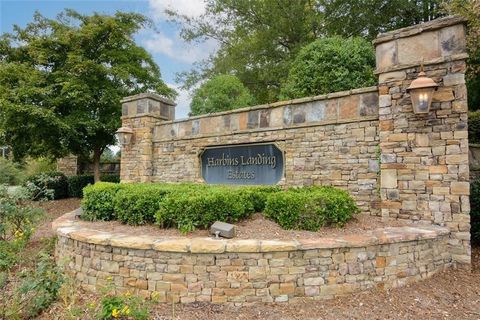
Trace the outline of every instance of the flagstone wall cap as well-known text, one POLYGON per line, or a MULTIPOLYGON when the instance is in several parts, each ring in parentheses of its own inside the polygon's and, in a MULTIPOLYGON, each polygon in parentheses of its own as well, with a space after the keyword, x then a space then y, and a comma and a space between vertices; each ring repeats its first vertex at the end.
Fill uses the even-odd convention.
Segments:
POLYGON ((374 41, 373 39, 373 43, 376 47, 376 45, 396 39, 403 38, 426 32, 435 30, 459 24, 465 24, 467 20, 463 17, 458 15, 453 15, 418 24, 384 33, 380 33, 374 41))
POLYGON ((176 104, 175 102, 167 98, 152 92, 144 92, 146 93, 142 93, 126 97, 121 100, 121 103, 129 102, 146 98, 149 98, 153 100, 165 103, 165 104, 175 106, 176 104))
POLYGON ((362 234, 347 235, 335 237, 327 237, 315 239, 281 240, 247 239, 215 239, 207 237, 197 237, 191 238, 183 237, 161 238, 145 235, 137 236, 129 234, 99 231, 92 228, 80 227, 75 220, 75 210, 60 217, 52 223, 52 227, 59 236, 86 243, 133 249, 149 249, 166 252, 205 253, 231 253, 235 252, 244 253, 299 251, 318 249, 322 249, 362 247, 420 240, 431 239, 450 234, 449 228, 432 225, 426 225, 395 227, 390 227, 368 231, 362 234))

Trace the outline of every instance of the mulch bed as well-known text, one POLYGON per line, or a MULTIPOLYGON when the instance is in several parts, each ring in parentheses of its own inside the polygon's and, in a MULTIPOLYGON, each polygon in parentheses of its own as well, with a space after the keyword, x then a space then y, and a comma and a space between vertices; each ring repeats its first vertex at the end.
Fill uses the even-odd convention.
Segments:
MULTIPOLYGON (((236 239, 274 239, 281 240, 304 239, 316 239, 320 237, 332 237, 344 235, 361 234, 369 230, 380 228, 396 226, 404 226, 408 222, 400 221, 381 222, 381 218, 364 214, 357 215, 356 217, 348 222, 344 228, 339 228, 332 226, 322 228, 317 232, 313 232, 297 230, 284 230, 279 225, 272 221, 257 213, 250 218, 242 221, 236 224, 236 239)), ((106 232, 112 232, 135 235, 139 234, 163 238, 180 237, 184 236, 189 237, 204 237, 209 235, 208 230, 199 230, 183 235, 176 229, 162 229, 155 225, 133 226, 124 225, 117 221, 103 221, 91 222, 78 220, 78 225, 83 227, 106 232)))
MULTIPOLYGON (((461 270, 448 270, 423 281, 406 287, 383 291, 374 290, 349 295, 330 300, 310 301, 294 304, 258 304, 254 306, 237 307, 204 303, 197 303, 186 305, 157 304, 152 313, 154 319, 179 319, 186 320, 213 319, 217 320, 254 319, 290 320, 297 319, 432 319, 480 319, 480 247, 472 247, 472 272, 461 270)), ((45 203, 41 204, 48 212, 50 216, 45 225, 39 226, 40 231, 50 227, 50 221, 62 214, 78 207, 79 202, 76 198, 45 203)), ((367 228, 366 224, 373 222, 375 228, 383 226, 380 221, 371 220, 369 216, 360 216, 359 220, 351 222, 345 230, 333 229, 329 231, 321 231, 322 236, 352 231, 358 232, 367 228)), ((256 216, 250 221, 246 221, 238 226, 246 228, 256 221, 263 225, 253 232, 257 238, 263 237, 265 230, 270 230, 270 226, 265 225, 271 222, 260 217, 256 216)), ((62 304, 59 303, 43 314, 40 319, 62 319, 62 304)), ((86 304, 99 299, 97 295, 79 289, 79 296, 78 305, 86 308, 86 304)), ((111 228, 126 227, 116 223, 105 223, 111 228)), ((152 226, 142 227, 142 232, 155 228, 158 233, 158 228, 152 226)), ((239 227, 239 236, 245 236, 250 233, 242 233, 239 227)), ((281 228, 278 232, 275 236, 282 237, 281 228)), ((296 235, 305 235, 301 233, 292 233, 296 235)), ((40 234, 46 236, 48 232, 40 234)))

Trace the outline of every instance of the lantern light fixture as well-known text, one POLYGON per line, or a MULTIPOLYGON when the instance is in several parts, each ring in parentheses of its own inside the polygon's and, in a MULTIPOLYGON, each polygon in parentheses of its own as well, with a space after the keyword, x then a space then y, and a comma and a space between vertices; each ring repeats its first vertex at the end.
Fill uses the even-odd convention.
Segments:
POLYGON ((127 127, 120 127, 116 132, 116 137, 119 142, 122 146, 126 146, 130 144, 132 136, 133 136, 133 131, 131 128, 127 127))
POLYGON ((423 64, 422 64, 420 73, 418 75, 417 79, 415 79, 407 89, 407 92, 410 92, 414 113, 419 114, 425 114, 429 112, 434 92, 438 87, 438 84, 431 78, 427 77, 423 69, 423 64))

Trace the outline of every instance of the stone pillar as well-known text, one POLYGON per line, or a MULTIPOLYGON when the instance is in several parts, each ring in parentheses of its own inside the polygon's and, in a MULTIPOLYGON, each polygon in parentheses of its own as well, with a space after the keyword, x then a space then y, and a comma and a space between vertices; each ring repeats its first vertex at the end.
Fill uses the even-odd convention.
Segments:
POLYGON ((71 155, 58 159, 56 163, 57 171, 64 173, 67 176, 76 176, 78 168, 77 163, 77 156, 71 155))
POLYGON ((377 71, 379 78, 379 119, 381 162, 381 204, 382 216, 386 218, 398 218, 431 223, 448 226, 451 231, 449 243, 453 259, 459 265, 470 266, 470 224, 468 146, 467 115, 467 98, 464 73, 466 69, 465 25, 461 17, 447 17, 441 19, 379 35, 374 42, 376 49, 377 71), (422 59, 427 76, 435 80, 439 87, 434 96, 430 113, 423 115, 413 113, 411 99, 406 89, 419 73, 422 59))
POLYGON ((122 182, 148 182, 152 181, 153 169, 153 133, 157 122, 174 120, 175 116, 175 103, 172 101, 153 93, 143 93, 127 97, 122 100, 122 126, 129 127, 134 131, 131 143, 127 146, 122 146, 121 153, 121 166, 120 177, 122 182))

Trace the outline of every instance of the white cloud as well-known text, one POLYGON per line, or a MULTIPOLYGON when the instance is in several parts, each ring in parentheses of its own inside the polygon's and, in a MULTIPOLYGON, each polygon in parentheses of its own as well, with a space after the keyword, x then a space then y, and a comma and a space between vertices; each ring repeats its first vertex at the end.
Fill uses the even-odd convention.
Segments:
POLYGON ((188 117, 188 113, 190 112, 190 103, 192 98, 191 98, 190 94, 187 90, 183 90, 178 87, 177 85, 173 84, 166 84, 170 87, 176 90, 178 94, 178 95, 175 101, 177 105, 176 104, 175 111, 175 118, 178 119, 184 118, 188 117))
POLYGON ((149 0, 149 6, 151 7, 154 18, 158 20, 164 19, 168 16, 165 14, 165 10, 171 10, 183 15, 191 17, 197 17, 205 13, 205 2, 202 0, 149 0))
POLYGON ((145 40, 144 44, 148 51, 154 54, 163 54, 175 60, 187 63, 191 63, 202 60, 206 58, 217 50, 218 46, 217 40, 209 39, 204 42, 188 44, 181 39, 177 33, 173 37, 169 37, 161 33, 155 33, 145 40))

